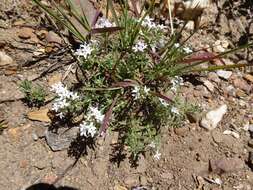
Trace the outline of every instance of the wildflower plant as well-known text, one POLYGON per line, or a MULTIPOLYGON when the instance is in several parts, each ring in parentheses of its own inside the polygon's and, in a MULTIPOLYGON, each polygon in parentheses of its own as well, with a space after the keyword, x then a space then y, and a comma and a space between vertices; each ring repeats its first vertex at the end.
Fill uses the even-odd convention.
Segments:
MULTIPOLYGON (((117 12, 112 1, 107 0, 107 6, 106 15, 100 18, 96 17, 96 23, 92 26, 88 22, 84 14, 81 16, 75 11, 71 1, 67 0, 63 1, 69 6, 57 6, 56 9, 50 9, 37 0, 32 0, 36 3, 54 18, 65 25, 74 36, 82 42, 74 54, 78 61, 78 65, 82 72, 83 78, 80 82, 81 85, 77 92, 68 91, 62 84, 58 84, 52 87, 57 96, 52 108, 61 119, 72 118, 82 115, 82 120, 79 124, 80 130, 80 136, 95 138, 106 135, 109 129, 118 131, 134 160, 137 160, 139 154, 149 150, 151 142, 158 142, 159 137, 162 127, 179 125, 180 126, 186 118, 187 112, 192 112, 196 109, 183 109, 188 106, 182 106, 182 102, 175 99, 177 93, 177 89, 183 84, 183 80, 180 76, 191 72, 198 71, 221 69, 225 69, 227 66, 210 66, 206 68, 199 67, 203 63, 220 57, 212 54, 207 54, 201 57, 191 57, 193 50, 186 46, 185 43, 178 44, 179 36, 183 29, 174 35, 170 36, 169 27, 161 24, 157 22, 149 16, 152 11, 152 4, 149 9, 145 11, 143 6, 141 13, 135 12, 136 17, 131 13, 127 1, 120 2, 121 9, 117 12), (83 27, 87 30, 88 34, 86 35, 79 32, 62 9, 64 7, 70 7, 68 14, 76 18, 83 27), (107 17, 109 11, 111 12, 112 18, 107 17), (61 15, 65 20, 61 20, 57 15, 61 15)), ((158 149, 152 150, 155 159, 159 159, 161 155, 158 149)), ((230 65, 228 68, 246 66, 244 65, 230 65)), ((226 55, 227 52, 221 55, 226 55)))

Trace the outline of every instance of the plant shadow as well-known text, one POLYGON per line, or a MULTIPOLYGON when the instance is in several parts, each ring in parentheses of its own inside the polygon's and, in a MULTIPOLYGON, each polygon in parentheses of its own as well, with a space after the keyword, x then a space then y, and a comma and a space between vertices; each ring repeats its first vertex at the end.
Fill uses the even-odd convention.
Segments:
POLYGON ((37 183, 39 184, 35 184, 25 189, 28 190, 78 190, 78 189, 71 187, 65 186, 61 186, 57 188, 53 185, 45 183, 37 183))
POLYGON ((90 137, 86 138, 79 135, 77 138, 72 141, 68 150, 68 156, 73 157, 78 160, 81 156, 86 155, 88 155, 88 149, 96 150, 95 149, 95 141, 94 139, 90 137))

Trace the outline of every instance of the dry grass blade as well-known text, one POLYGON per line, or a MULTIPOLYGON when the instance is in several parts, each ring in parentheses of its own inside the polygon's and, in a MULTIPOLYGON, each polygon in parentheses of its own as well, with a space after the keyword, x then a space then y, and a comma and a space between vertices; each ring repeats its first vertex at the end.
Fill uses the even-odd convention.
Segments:
POLYGON ((106 33, 111 33, 119 31, 125 29, 122 27, 107 27, 105 28, 94 28, 91 30, 91 34, 106 33))
POLYGON ((105 114, 105 116, 101 127, 100 130, 99 134, 103 136, 106 132, 110 124, 111 117, 112 115, 113 109, 119 96, 118 94, 114 99, 112 103, 109 108, 105 114))
POLYGON ((174 101, 169 97, 163 94, 155 92, 150 92, 151 94, 160 98, 164 100, 169 103, 170 101, 170 103, 174 101))

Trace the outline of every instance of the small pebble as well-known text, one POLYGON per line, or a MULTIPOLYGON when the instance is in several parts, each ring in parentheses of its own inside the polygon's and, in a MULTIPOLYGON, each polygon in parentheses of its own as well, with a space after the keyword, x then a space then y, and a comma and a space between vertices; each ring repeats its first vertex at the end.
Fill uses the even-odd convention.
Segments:
POLYGON ((231 77, 232 73, 232 71, 219 70, 216 72, 219 77, 224 79, 227 80, 231 77))
POLYGON ((32 137, 34 141, 37 141, 39 138, 37 134, 36 133, 32 133, 32 137))
POLYGON ((210 111, 204 116, 206 117, 203 117, 200 123, 200 125, 204 128, 208 130, 212 130, 216 128, 217 127, 219 122, 222 120, 223 116, 227 111, 227 105, 223 104, 225 105, 223 105, 216 109, 210 111))

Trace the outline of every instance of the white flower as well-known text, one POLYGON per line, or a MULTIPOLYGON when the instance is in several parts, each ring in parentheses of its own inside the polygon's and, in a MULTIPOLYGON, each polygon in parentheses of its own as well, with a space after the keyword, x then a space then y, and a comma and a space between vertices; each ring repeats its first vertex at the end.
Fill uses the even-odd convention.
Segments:
POLYGON ((165 25, 159 24, 158 23, 157 27, 159 30, 163 30, 167 28, 165 25))
POLYGON ((144 87, 144 93, 147 94, 148 94, 150 90, 151 89, 145 86, 144 87))
POLYGON ((172 107, 171 110, 171 112, 176 114, 179 115, 180 115, 179 111, 176 107, 172 107))
POLYGON ((107 19, 102 17, 101 19, 100 17, 95 26, 95 28, 103 28, 114 27, 115 25, 116 24, 112 23, 107 19))
POLYGON ((146 94, 147 95, 148 95, 150 91, 150 88, 149 88, 145 86, 143 86, 145 87, 141 90, 139 86, 134 86, 134 89, 132 91, 132 95, 133 95, 135 100, 141 98, 141 97, 144 98, 146 94))
POLYGON ((157 27, 154 21, 153 23, 153 20, 155 19, 153 19, 148 16, 146 16, 143 20, 141 25, 144 27, 148 27, 149 29, 153 29, 157 27))
POLYGON ((138 44, 134 44, 136 45, 132 48, 134 52, 139 52, 137 51, 143 52, 147 47, 147 45, 143 42, 139 41, 139 42, 136 43, 138 44))
POLYGON ((61 112, 56 115, 61 119, 63 119, 65 117, 64 113, 61 112))
POLYGON ((76 93, 70 92, 70 98, 73 100, 75 100, 79 98, 78 94, 75 92, 76 93))
POLYGON ((51 87, 51 91, 53 91, 61 98, 69 97, 70 96, 69 92, 65 86, 64 88, 64 86, 60 81, 59 83, 53 84, 51 87))
POLYGON ((89 109, 89 113, 88 118, 94 117, 98 123, 102 123, 104 118, 104 116, 101 112, 97 107, 90 107, 89 109))
POLYGON ((51 91, 54 91, 57 95, 60 98, 57 98, 62 100, 65 99, 70 99, 74 100, 79 98, 79 96, 77 95, 78 94, 70 91, 60 82, 61 83, 57 83, 51 86, 51 91))
MULTIPOLYGON (((69 106, 70 104, 70 102, 68 101, 77 99, 80 97, 75 93, 70 91, 65 87, 64 86, 60 81, 59 83, 53 84, 51 87, 51 91, 54 91, 57 95, 57 97, 55 101, 52 106, 52 110, 56 111, 54 112, 58 112, 62 109, 69 106)), ((64 117, 63 113, 59 113, 59 117, 62 119, 64 117)))
POLYGON ((57 112, 61 109, 62 109, 70 105, 67 101, 66 99, 62 99, 58 98, 60 99, 56 99, 55 103, 53 103, 52 111, 53 110, 57 112))
POLYGON ((161 156, 161 152, 160 154, 159 150, 156 150, 156 152, 153 157, 154 157, 155 160, 159 160, 161 156))
POLYGON ((169 105, 164 99, 160 98, 159 99, 159 100, 164 107, 165 105, 165 107, 169 105))
POLYGON ((152 141, 148 146, 154 149, 156 148, 156 145, 154 141, 152 141))
POLYGON ((192 51, 189 47, 185 47, 182 49, 186 52, 185 53, 189 54, 193 52, 192 51))
POLYGON ((179 43, 175 43, 174 46, 175 48, 179 48, 180 46, 180 44, 179 43))
POLYGON ((81 123, 79 127, 80 131, 80 135, 83 136, 87 137, 91 137, 93 138, 97 131, 97 130, 93 123, 92 122, 88 122, 84 121, 82 124, 81 123))
POLYGON ((174 79, 171 80, 172 85, 171 90, 176 91, 178 86, 180 86, 184 84, 183 82, 183 78, 181 77, 175 76, 174 79))
POLYGON ((134 96, 135 101, 136 99, 140 98, 140 88, 138 86, 134 86, 134 90, 133 88, 132 93, 134 96))
POLYGON ((79 56, 84 57, 86 59, 88 56, 89 55, 92 53, 93 49, 91 46, 91 44, 85 43, 81 45, 80 44, 80 48, 76 50, 75 54, 79 56))

